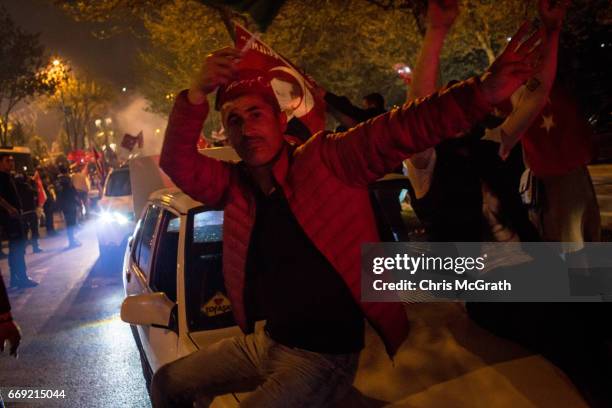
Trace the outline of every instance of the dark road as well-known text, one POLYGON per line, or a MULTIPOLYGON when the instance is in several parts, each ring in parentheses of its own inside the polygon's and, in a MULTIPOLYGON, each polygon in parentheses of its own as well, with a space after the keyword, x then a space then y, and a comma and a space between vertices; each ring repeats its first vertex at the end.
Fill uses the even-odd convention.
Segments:
MULTIPOLYGON (((121 276, 122 254, 116 254, 104 262, 99 259, 94 222, 89 222, 77 235, 83 246, 76 249, 66 250, 67 240, 62 230, 59 236, 40 239, 40 245, 45 252, 33 255, 29 246, 26 259, 29 275, 41 284, 37 288, 9 291, 14 316, 22 328, 23 336, 18 359, 10 358, 7 354, 0 355, 0 383, 5 391, 9 387, 31 387, 65 391, 65 398, 24 403, 7 403, 7 406, 118 407, 145 407, 150 406, 142 375, 138 352, 129 327, 119 319, 119 310, 123 295, 121 276)), ((0 264, 5 281, 9 282, 8 264, 4 259, 0 264)))

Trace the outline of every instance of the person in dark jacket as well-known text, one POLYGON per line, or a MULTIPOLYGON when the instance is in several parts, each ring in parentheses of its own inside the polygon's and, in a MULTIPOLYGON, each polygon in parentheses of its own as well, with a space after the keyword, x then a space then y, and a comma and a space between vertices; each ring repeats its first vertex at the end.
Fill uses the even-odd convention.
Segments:
POLYGON ((58 204, 64 216, 69 244, 69 248, 74 248, 81 245, 79 241, 75 238, 74 232, 77 221, 77 212, 80 207, 80 204, 77 190, 75 188, 69 175, 68 168, 64 166, 59 166, 60 174, 57 180, 57 192, 58 204))
POLYGON ((43 210, 45 215, 45 225, 47 236, 52 236, 58 234, 55 230, 54 223, 54 215, 56 208, 56 192, 55 187, 50 178, 49 175, 44 175, 42 179, 43 183, 43 187, 47 198, 43 206, 43 210))
POLYGON ((22 216, 23 208, 13 175, 11 173, 14 169, 15 164, 14 159, 11 155, 4 154, 0 156, 0 217, 3 227, 7 233, 9 244, 9 266, 11 277, 11 287, 23 288, 37 286, 37 282, 30 279, 27 275, 27 271, 25 259, 26 238, 23 225, 22 216))
POLYGON ((37 213, 38 201, 38 191, 35 182, 25 174, 21 174, 16 178, 18 191, 23 207, 23 213, 22 215, 26 240, 29 237, 28 243, 32 245, 33 252, 38 253, 42 252, 39 246, 39 221, 37 213))

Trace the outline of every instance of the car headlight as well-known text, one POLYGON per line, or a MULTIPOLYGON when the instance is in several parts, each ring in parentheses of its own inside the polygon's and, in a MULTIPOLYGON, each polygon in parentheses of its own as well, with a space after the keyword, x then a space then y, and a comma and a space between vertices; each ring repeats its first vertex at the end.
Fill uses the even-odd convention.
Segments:
POLYGON ((130 219, 127 215, 120 212, 114 211, 102 211, 100 214, 100 220, 105 223, 111 223, 115 222, 120 225, 124 225, 128 223, 130 219))
POLYGON ((115 221, 119 223, 120 225, 124 225, 128 223, 128 218, 124 215, 120 213, 116 212, 114 214, 115 221))
POLYGON ((114 221, 113 213, 111 212, 104 211, 100 213, 100 220, 105 223, 110 223, 114 221))

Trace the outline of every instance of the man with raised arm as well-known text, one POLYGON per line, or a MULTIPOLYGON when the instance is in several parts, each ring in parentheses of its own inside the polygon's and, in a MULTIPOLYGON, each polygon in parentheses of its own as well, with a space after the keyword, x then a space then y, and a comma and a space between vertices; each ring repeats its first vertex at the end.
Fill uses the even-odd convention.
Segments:
MULTIPOLYGON (((223 268, 225 284, 235 318, 245 335, 228 339, 160 368, 152 380, 153 406, 191 407, 196 398, 205 405, 223 393, 253 391, 240 401, 242 407, 319 407, 332 405, 350 388, 356 371, 359 353, 364 343, 364 317, 381 337, 390 356, 395 354, 409 332, 403 304, 360 302, 361 244, 379 240, 367 188, 369 184, 398 167, 405 158, 465 131, 481 121, 494 105, 506 99, 537 70, 539 34, 534 34, 517 48, 502 54, 483 74, 430 97, 389 112, 343 133, 318 133, 296 149, 285 142, 286 116, 281 113, 266 72, 236 70, 241 51, 226 47, 207 56, 190 89, 179 94, 169 120, 159 165, 191 197, 213 207, 224 208, 223 268), (202 156, 197 152, 197 141, 209 110, 207 95, 218 89, 216 106, 220 111, 229 140, 243 162, 229 163, 202 156), (266 318, 265 330, 253 332, 256 317, 266 318)), ((518 45, 526 30, 522 28, 513 44, 518 45)))

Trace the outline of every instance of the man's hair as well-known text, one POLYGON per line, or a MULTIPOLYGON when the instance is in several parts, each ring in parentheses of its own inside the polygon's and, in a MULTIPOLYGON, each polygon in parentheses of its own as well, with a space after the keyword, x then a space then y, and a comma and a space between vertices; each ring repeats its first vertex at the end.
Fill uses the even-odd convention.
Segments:
POLYGON ((369 104, 374 105, 374 107, 383 111, 385 103, 384 98, 381 94, 377 93, 371 93, 366 95, 362 98, 369 104))

